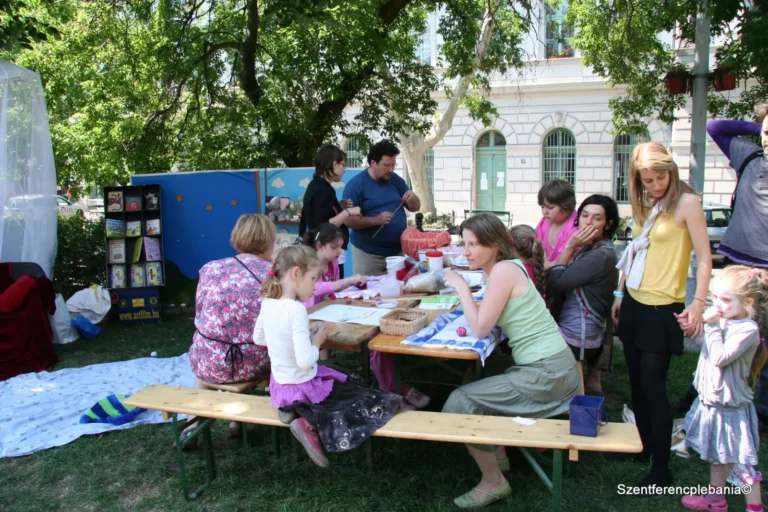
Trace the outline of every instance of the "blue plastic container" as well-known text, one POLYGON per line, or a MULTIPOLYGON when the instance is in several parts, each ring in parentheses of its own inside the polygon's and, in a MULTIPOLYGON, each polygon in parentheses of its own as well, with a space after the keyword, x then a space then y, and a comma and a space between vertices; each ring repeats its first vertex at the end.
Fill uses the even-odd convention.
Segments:
POLYGON ((592 437, 598 436, 599 427, 607 422, 607 416, 603 410, 604 398, 595 396, 576 395, 572 399, 569 405, 570 421, 570 434, 592 437))
POLYGON ((79 334, 85 339, 92 338, 100 334, 102 329, 98 326, 94 324, 84 316, 81 314, 71 320, 71 325, 76 328, 79 334))

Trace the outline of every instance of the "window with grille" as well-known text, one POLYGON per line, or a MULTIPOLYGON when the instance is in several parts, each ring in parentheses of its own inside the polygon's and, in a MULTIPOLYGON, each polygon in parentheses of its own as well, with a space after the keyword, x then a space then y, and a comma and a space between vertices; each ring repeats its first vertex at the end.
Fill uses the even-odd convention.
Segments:
POLYGON ((568 2, 562 2, 556 11, 547 6, 546 27, 546 58, 570 57, 574 57, 574 50, 570 42, 574 34, 573 28, 566 23, 566 18, 568 6, 568 2))
POLYGON ((576 149, 574 136, 569 131, 562 129, 558 129, 547 135, 544 141, 543 148, 543 184, 554 179, 563 179, 575 186, 576 149))
MULTIPOLYGON (((427 180, 430 188, 434 193, 434 152, 432 147, 425 152, 424 157, 424 169, 427 176, 427 180)), ((406 182, 409 188, 411 188, 412 184, 410 172, 407 168, 407 166, 404 161, 404 165, 406 177, 406 182)))
POLYGON ((614 181, 614 199, 619 203, 628 203, 630 199, 628 187, 629 183, 629 166, 631 153, 635 145, 646 142, 650 140, 647 134, 637 136, 633 135, 619 134, 614 141, 613 173, 614 181))
POLYGON ((365 166, 367 163, 366 159, 370 146, 366 140, 360 137, 355 137, 347 140, 344 146, 344 150, 347 156, 347 168, 359 168, 365 166))

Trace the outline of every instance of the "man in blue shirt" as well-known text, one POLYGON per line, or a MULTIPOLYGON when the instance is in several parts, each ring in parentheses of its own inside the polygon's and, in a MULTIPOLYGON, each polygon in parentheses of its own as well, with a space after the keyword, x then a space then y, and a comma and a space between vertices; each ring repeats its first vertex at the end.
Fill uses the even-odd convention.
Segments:
POLYGON ((394 173, 397 155, 401 152, 391 141, 383 140, 372 146, 367 156, 369 168, 348 182, 344 190, 343 199, 352 201, 352 205, 361 207, 363 216, 348 219, 347 224, 352 231, 350 238, 355 273, 366 275, 380 275, 386 273, 386 257, 400 255, 402 251, 400 238, 407 226, 405 208, 414 213, 421 208, 420 200, 416 194, 409 190, 404 180, 394 173), (402 204, 403 208, 397 208, 402 204))

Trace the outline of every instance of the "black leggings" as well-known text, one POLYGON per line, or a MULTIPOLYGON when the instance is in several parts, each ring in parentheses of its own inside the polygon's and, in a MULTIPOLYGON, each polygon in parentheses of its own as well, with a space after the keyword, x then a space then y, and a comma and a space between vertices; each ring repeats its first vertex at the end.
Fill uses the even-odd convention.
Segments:
POLYGON ((661 353, 649 352, 637 349, 633 344, 624 344, 624 351, 631 387, 632 407, 643 446, 643 455, 653 455, 652 472, 667 472, 669 464, 673 421, 672 412, 667 392, 667 378, 671 357, 669 352, 661 353))

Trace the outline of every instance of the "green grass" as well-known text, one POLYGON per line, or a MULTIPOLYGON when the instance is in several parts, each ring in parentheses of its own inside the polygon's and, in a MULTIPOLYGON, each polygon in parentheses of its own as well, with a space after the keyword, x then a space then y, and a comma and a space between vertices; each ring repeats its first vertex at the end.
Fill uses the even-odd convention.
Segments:
MULTIPOLYGON (((377 439, 375 445, 377 471, 368 474, 364 449, 330 456, 331 467, 325 471, 313 465, 303 453, 297 461, 291 452, 287 429, 282 429, 282 457, 272 457, 269 430, 255 425, 249 429, 251 446, 244 450, 241 441, 227 438, 227 426, 219 421, 214 431, 218 477, 197 501, 189 503, 183 499, 170 425, 140 426, 130 430, 83 437, 70 444, 25 457, 0 460, 0 510, 15 511, 49 510, 84 511, 92 510, 221 511, 260 510, 375 511, 454 510, 451 499, 471 488, 479 478, 479 472, 461 444, 403 441, 403 468, 394 469, 393 440, 377 439)), ((563 511, 681 511, 680 496, 641 498, 617 495, 618 484, 633 485, 645 474, 647 466, 606 462, 600 454, 582 452, 578 463, 569 464, 563 487, 563 511)), ((154 350, 161 357, 177 356, 187 351, 194 328, 189 315, 167 319, 160 326, 109 326, 100 337, 57 348, 61 361, 56 368, 75 367, 147 356, 154 350)), ((550 495, 529 466, 510 449, 513 469, 509 476, 514 496, 489 510, 548 510, 550 495)), ((621 406, 629 401, 628 382, 621 352, 617 350, 614 373, 603 376, 610 419, 621 422, 621 406)), ((678 486, 707 484, 709 467, 694 455, 687 460, 672 456, 672 466, 678 486)), ((697 355, 689 353, 674 359, 668 382, 674 401, 687 391, 697 355)), ((194 450, 186 458, 193 486, 202 480, 205 468, 203 450, 194 450)), ((428 388, 435 398, 435 408, 447 394, 448 388, 428 388)), ((744 509, 743 497, 728 497, 733 510, 744 509)), ((766 456, 766 443, 761 444, 761 456, 766 456)))

